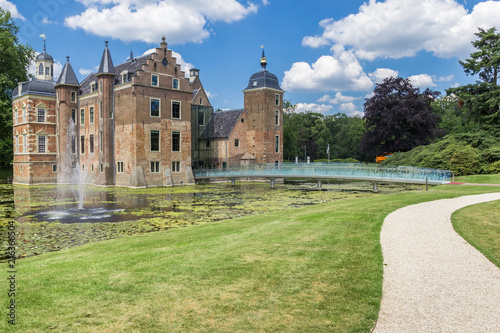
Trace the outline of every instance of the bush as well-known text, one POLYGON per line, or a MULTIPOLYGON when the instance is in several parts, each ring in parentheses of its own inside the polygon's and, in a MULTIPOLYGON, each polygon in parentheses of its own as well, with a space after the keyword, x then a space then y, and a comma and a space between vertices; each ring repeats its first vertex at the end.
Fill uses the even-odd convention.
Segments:
POLYGON ((497 161, 495 162, 490 165, 489 172, 492 173, 500 174, 500 161, 497 161))
POLYGON ((466 175, 477 174, 481 173, 482 169, 479 162, 479 155, 478 150, 470 146, 464 146, 466 147, 461 147, 455 151, 451 157, 450 162, 450 168, 457 176, 466 175))

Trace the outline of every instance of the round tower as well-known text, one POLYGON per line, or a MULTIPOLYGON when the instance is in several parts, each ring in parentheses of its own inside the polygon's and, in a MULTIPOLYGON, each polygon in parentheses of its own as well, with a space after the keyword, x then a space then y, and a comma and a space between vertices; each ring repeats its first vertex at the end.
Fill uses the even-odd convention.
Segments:
POLYGON ((244 107, 246 112, 248 152, 255 158, 257 163, 283 163, 283 96, 284 92, 280 87, 278 78, 267 70, 267 60, 263 48, 260 62, 261 70, 250 77, 248 86, 243 90, 244 96, 244 107))

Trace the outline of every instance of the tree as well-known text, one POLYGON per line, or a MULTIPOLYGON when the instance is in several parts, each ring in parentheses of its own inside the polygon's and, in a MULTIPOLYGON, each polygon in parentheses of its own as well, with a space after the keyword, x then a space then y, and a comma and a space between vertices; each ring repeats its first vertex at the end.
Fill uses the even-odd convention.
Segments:
POLYGON ((13 158, 12 114, 12 91, 18 82, 28 80, 28 67, 34 57, 34 50, 29 46, 20 44, 17 35, 19 29, 13 21, 10 12, 4 10, 0 8, 0 165, 7 165, 11 163, 13 158))
POLYGON ((365 111, 364 117, 366 132, 361 141, 361 150, 365 152, 368 159, 371 159, 378 155, 391 152, 406 151, 418 146, 427 144, 433 139, 441 135, 441 131, 436 129, 440 118, 432 109, 431 104, 441 93, 428 89, 421 93, 419 88, 413 87, 408 79, 390 77, 375 86, 373 97, 367 99, 364 105, 365 111))
POLYGON ((486 129, 491 130, 496 133, 500 133, 500 89, 498 85, 498 79, 500 67, 500 33, 497 33, 495 27, 485 30, 479 27, 479 31, 475 34, 477 39, 471 43, 478 51, 471 53, 470 58, 463 61, 459 61, 467 75, 478 75, 479 79, 475 84, 471 84, 455 88, 451 88, 446 91, 448 95, 456 94, 460 100, 460 106, 464 107, 470 119, 479 123, 486 129))

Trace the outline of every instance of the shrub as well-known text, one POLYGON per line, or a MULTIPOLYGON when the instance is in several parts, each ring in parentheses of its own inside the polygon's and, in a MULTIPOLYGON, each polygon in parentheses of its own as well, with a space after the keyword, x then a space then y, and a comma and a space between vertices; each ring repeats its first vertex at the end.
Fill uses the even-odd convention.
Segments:
POLYGON ((479 161, 479 155, 478 150, 470 146, 458 147, 451 157, 450 162, 450 169, 457 175, 468 175, 481 173, 482 170, 479 161))
POLYGON ((495 162, 490 165, 489 172, 492 173, 500 174, 500 161, 497 161, 495 162))

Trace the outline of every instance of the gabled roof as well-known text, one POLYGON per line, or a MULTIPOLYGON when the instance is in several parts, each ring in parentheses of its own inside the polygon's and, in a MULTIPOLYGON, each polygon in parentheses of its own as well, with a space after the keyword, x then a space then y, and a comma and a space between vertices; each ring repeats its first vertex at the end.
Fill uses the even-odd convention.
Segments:
POLYGON ((244 109, 237 109, 239 110, 234 110, 214 112, 211 117, 207 125, 204 130, 200 136, 200 139, 212 139, 229 138, 230 135, 242 113, 244 112, 244 109))
POLYGON ((110 73, 113 74, 115 73, 114 68, 114 67, 110 53, 108 48, 107 41, 106 42, 105 49, 104 49, 101 61, 99 67, 98 74, 110 73))
POLYGON ((79 86, 79 83, 70 63, 69 62, 69 56, 65 65, 57 81, 56 85, 64 84, 65 85, 70 85, 79 86))
MULTIPOLYGON (((33 79, 33 80, 21 83, 21 95, 31 94, 54 97, 55 95, 55 83, 52 81, 48 81, 33 79)), ((12 98, 14 99, 19 96, 19 85, 13 89, 12 98)))

